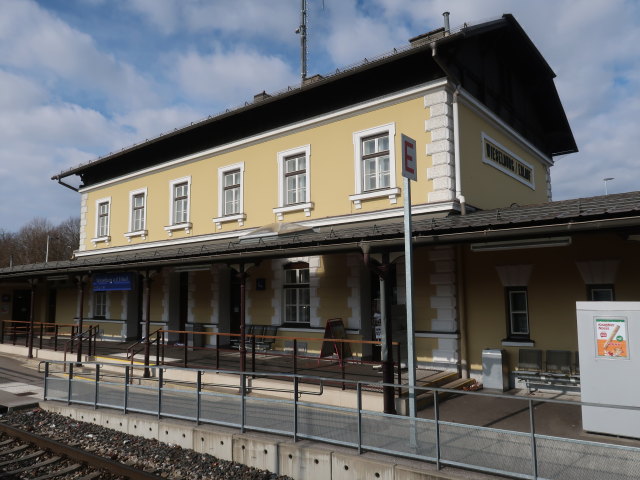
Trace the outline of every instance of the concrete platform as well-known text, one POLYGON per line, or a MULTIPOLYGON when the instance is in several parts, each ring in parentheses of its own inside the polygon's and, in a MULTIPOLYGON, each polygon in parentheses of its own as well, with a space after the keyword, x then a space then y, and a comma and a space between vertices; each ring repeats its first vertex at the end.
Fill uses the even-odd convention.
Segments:
POLYGON ((14 410, 32 408, 38 407, 39 403, 39 399, 32 396, 27 395, 10 393, 2 390, 0 390, 0 413, 6 413, 14 410))

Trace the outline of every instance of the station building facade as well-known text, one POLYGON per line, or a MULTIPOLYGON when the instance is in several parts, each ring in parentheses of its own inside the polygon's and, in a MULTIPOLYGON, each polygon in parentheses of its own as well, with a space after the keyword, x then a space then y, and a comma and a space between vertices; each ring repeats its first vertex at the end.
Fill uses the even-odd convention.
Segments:
MULTIPOLYGON (((439 29, 416 38, 393 53, 329 76, 306 79, 301 85, 272 95, 264 92, 245 105, 58 174, 53 179, 69 187, 71 177, 80 179, 81 240, 74 260, 0 270, 1 319, 19 319, 27 313, 38 321, 77 322, 80 314, 87 324, 99 324, 104 338, 119 340, 141 338, 148 319, 151 329, 238 333, 242 314, 246 324, 277 326, 280 337, 322 338, 327 319, 342 318, 349 339, 379 339, 380 304, 389 306, 383 314, 395 341, 406 342, 405 274, 402 237, 403 199, 399 141, 402 134, 416 140, 418 181, 412 183, 416 351, 419 364, 479 373, 483 348, 509 349, 513 368, 519 347, 577 350, 575 300, 638 300, 638 194, 552 203, 550 171, 554 156, 578 151, 553 82, 554 73, 511 15, 450 32, 439 29)), ((376 352, 364 345, 355 355, 375 356, 376 352)), ((307 353, 318 353, 312 341, 307 353)))

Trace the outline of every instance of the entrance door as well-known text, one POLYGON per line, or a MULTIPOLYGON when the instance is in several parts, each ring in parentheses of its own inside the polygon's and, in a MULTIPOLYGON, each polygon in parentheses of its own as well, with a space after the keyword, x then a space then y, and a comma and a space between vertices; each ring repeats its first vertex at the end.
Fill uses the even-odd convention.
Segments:
POLYGON ((12 312, 12 316, 13 320, 20 321, 30 321, 31 305, 31 290, 18 290, 14 292, 13 299, 12 312))

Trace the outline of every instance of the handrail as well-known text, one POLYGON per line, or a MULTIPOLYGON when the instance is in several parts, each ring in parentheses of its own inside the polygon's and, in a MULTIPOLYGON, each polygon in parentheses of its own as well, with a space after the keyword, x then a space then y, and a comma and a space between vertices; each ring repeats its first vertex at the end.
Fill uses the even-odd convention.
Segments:
MULTIPOLYGON (((156 330, 127 348, 126 359, 131 361, 131 365, 133 365, 133 361, 136 354, 140 352, 146 345, 147 341, 149 341, 149 344, 157 343, 158 350, 160 346, 160 341, 163 330, 161 328, 156 330), (153 335, 156 335, 156 340, 150 340, 153 335), (137 346, 142 346, 142 348, 138 350, 135 350, 137 346)), ((156 363, 159 364, 158 353, 157 355, 156 363)))
POLYGON ((96 326, 90 325, 88 329, 82 332, 77 333, 73 336, 73 329, 72 332, 72 337, 65 343, 64 354, 64 358, 65 362, 70 348, 72 353, 74 348, 74 343, 77 339, 80 347, 85 338, 89 341, 88 355, 95 355, 95 346, 98 333, 100 327, 96 326))

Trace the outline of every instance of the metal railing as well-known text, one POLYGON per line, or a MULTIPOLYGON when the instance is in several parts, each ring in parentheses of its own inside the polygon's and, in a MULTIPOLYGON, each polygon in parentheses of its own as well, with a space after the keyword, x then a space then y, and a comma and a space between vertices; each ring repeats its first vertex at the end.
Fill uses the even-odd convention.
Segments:
MULTIPOLYGON (((34 341, 37 339, 39 349, 48 347, 52 347, 54 351, 58 351, 59 342, 64 339, 68 339, 74 336, 77 330, 77 325, 47 322, 33 322, 34 329, 33 333, 34 341), (44 344, 45 339, 50 341, 44 344)), ((5 343, 5 336, 14 345, 18 344, 19 338, 24 340, 24 346, 28 346, 30 326, 30 321, 4 320, 0 323, 0 344, 5 343)))
POLYGON ((322 383, 330 379, 301 375, 268 373, 270 389, 287 392, 284 397, 266 396, 259 381, 268 374, 148 366, 154 373, 153 379, 145 379, 138 373, 144 366, 84 364, 95 367, 95 378, 74 377, 72 363, 67 376, 62 375, 62 362, 46 362, 45 367, 45 399, 119 410, 124 413, 135 412, 238 428, 242 432, 250 430, 289 436, 295 440, 306 439, 355 448, 360 453, 368 451, 436 463, 437 467, 454 466, 517 478, 536 479, 593 480, 605 478, 635 480, 640 470, 640 447, 617 445, 544 432, 547 422, 537 419, 546 415, 574 415, 581 406, 633 410, 640 415, 640 408, 476 392, 453 391, 441 388, 415 388, 422 397, 431 399, 432 405, 417 418, 387 414, 364 408, 365 390, 373 385, 369 382, 344 380, 352 385, 352 407, 329 405, 330 386, 315 393, 314 402, 306 400, 312 391, 301 390, 301 384, 322 383), (512 420, 519 416, 521 421, 511 429, 501 426, 507 417, 512 420), (461 397, 442 403, 441 395, 453 393, 461 397), (102 375, 107 366, 111 370, 119 368, 120 374, 102 375), (495 405, 495 417, 488 418, 488 407, 495 405), (180 371, 179 381, 170 379, 174 370, 180 371), (567 409, 564 413, 552 412, 559 407, 567 409), (456 410, 454 402, 465 402, 456 410), (465 422, 458 420, 459 415, 468 418, 465 422), (262 388, 260 396, 252 394, 262 388))

